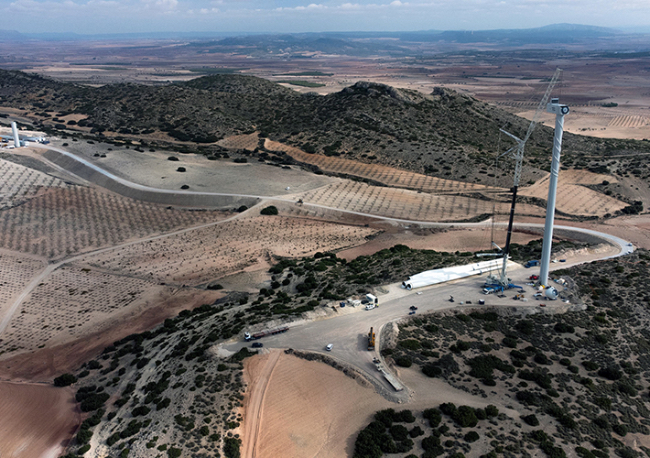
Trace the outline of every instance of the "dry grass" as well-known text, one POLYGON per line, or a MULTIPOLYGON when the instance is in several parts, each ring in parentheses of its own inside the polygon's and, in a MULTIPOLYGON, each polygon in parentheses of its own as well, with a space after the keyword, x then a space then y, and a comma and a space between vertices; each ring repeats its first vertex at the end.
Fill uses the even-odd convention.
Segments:
POLYGON ((45 268, 45 262, 40 260, 35 259, 17 254, 0 252, 0 311, 8 304, 19 294, 20 294, 30 281, 37 273, 45 268))
POLYGON ((21 205, 0 212, 0 247, 15 251, 32 254, 54 259, 89 249, 118 244, 127 240, 218 220, 225 217, 224 212, 206 211, 187 211, 170 209, 125 198, 91 188, 72 186, 65 188, 51 188, 21 205))

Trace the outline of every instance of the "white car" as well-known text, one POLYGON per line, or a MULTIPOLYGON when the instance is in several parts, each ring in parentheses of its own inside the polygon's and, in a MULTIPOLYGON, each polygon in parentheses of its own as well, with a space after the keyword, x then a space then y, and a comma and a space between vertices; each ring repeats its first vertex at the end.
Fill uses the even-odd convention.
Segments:
POLYGON ((331 344, 329 344, 325 347, 326 351, 331 351, 333 347, 333 344, 329 343, 331 344))

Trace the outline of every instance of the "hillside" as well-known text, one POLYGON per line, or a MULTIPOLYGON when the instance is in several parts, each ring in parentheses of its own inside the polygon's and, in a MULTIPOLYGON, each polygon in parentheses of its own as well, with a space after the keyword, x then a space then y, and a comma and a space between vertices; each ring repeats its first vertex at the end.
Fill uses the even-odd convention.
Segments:
MULTIPOLYGON (((154 142, 161 146, 183 143, 185 149, 194 150, 199 148, 207 154, 223 151, 214 142, 230 135, 260 131, 262 136, 301 148, 308 152, 345 157, 363 162, 380 163, 435 176, 473 182, 487 181, 493 165, 496 151, 504 151, 512 143, 498 133, 500 127, 522 137, 529 122, 482 102, 446 89, 437 88, 429 95, 376 83, 360 82, 331 95, 300 94, 264 79, 241 75, 215 75, 199 78, 186 83, 156 87, 130 84, 117 84, 93 88, 58 82, 25 73, 0 71, 0 102, 4 107, 23 108, 36 127, 75 130, 99 136, 154 142)), ((631 152, 650 152, 650 142, 598 139, 565 133, 563 148, 563 164, 569 167, 628 172, 645 179, 649 176, 646 166, 631 158, 617 158, 604 166, 599 159, 631 152)), ((522 185, 538 179, 549 166, 552 130, 539 125, 526 147, 526 166, 522 185)), ((505 172, 500 184, 508 186, 510 173, 505 172)))

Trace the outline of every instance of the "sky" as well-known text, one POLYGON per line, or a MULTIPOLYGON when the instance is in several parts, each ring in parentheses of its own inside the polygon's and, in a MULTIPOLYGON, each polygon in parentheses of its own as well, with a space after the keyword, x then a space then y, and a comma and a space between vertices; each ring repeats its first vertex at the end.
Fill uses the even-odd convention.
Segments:
POLYGON ((0 16, 4 18, 0 29, 29 33, 48 32, 74 32, 80 34, 158 32, 276 32, 375 31, 451 30, 475 30, 536 27, 558 23, 571 23, 619 28, 650 26, 650 0, 348 0, 217 0, 5 0, 0 3, 0 16))

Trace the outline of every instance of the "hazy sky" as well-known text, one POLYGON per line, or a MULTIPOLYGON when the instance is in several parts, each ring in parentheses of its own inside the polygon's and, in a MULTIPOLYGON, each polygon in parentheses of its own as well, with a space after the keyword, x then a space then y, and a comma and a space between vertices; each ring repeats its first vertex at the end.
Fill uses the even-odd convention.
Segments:
POLYGON ((39 32, 75 32, 84 34, 171 31, 221 31, 274 32, 335 31, 384 31, 519 28, 535 27, 556 23, 571 23, 611 27, 650 26, 650 0, 389 0, 324 0, 311 3, 298 0, 10 0, 1 1, 0 11, 3 22, 1 29, 30 33, 39 32))

